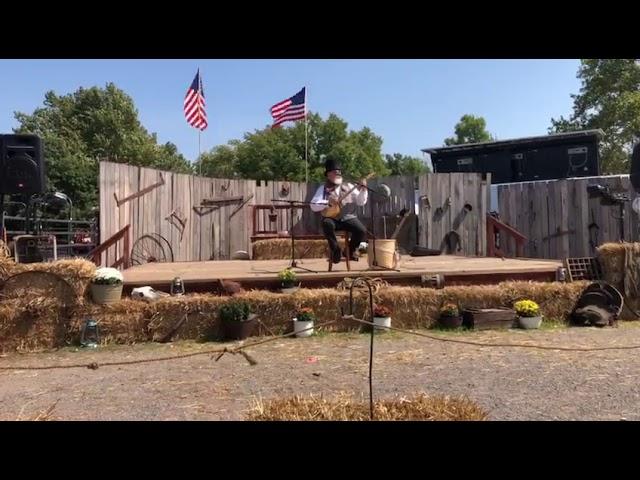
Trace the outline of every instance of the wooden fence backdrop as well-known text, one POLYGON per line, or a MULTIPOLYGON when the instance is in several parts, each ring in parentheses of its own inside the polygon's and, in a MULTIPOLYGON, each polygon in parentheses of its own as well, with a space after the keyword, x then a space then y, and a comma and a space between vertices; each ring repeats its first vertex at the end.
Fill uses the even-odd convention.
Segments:
MULTIPOLYGON (((635 196, 628 175, 617 176, 596 177, 502 185, 498 186, 498 206, 500 219, 518 230, 527 237, 524 252, 525 257, 558 259, 594 256, 596 247, 602 243, 621 240, 621 231, 620 208, 616 205, 605 205, 600 197, 591 197, 587 191, 587 185, 596 184, 607 186, 613 191, 627 192, 633 200, 635 196)), ((631 210, 631 201, 624 204, 624 240, 638 241, 638 216, 631 210)), ((504 246, 508 255, 514 255, 514 245, 508 244, 504 246)))
POLYGON ((453 173, 449 174, 427 174, 419 176, 419 189, 420 193, 419 206, 419 237, 421 245, 433 249, 459 255, 476 256, 485 256, 487 251, 486 238, 486 219, 487 211, 490 200, 490 175, 486 175, 471 173, 453 173), (447 236, 450 232, 456 232, 459 237, 459 244, 455 245, 453 251, 448 251, 447 236))
MULTIPOLYGON (((127 224, 131 224, 131 246, 144 235, 162 235, 172 247, 174 261, 197 261, 227 259, 238 250, 250 251, 253 220, 253 205, 271 205, 273 199, 309 201, 319 184, 293 182, 219 179, 167 172, 110 162, 101 162, 99 187, 100 201, 100 241, 104 242, 127 224), (225 202, 202 208, 203 200, 230 199, 225 202)), ((400 220, 396 215, 403 209, 407 209, 412 217, 404 225, 398 243, 407 251, 417 243, 434 248, 444 246, 443 237, 451 230, 457 230, 462 240, 462 250, 454 253, 473 255, 484 255, 486 251, 486 226, 484 221, 488 199, 488 181, 483 181, 478 174, 428 174, 417 178, 413 176, 398 176, 373 179, 369 181, 370 188, 377 189, 382 182, 391 188, 391 198, 369 195, 373 206, 373 221, 371 217, 371 203, 359 209, 359 215, 369 230, 375 225, 377 237, 391 237, 400 220), (431 209, 422 209, 417 217, 413 214, 417 184, 430 200, 431 209), (444 205, 449 197, 452 202, 445 215, 433 215, 438 206, 444 205), (465 204, 471 205, 473 209, 464 216, 459 215, 465 204)), ((307 209, 294 210, 294 227, 297 234, 320 233, 320 217, 307 209)), ((258 216, 258 227, 289 231, 289 210, 279 210, 275 225, 269 223, 268 210, 261 210, 258 216)), ((123 245, 118 243, 116 250, 105 254, 101 263, 109 266, 123 251, 123 245)), ((286 205, 276 201, 273 205, 286 205)))

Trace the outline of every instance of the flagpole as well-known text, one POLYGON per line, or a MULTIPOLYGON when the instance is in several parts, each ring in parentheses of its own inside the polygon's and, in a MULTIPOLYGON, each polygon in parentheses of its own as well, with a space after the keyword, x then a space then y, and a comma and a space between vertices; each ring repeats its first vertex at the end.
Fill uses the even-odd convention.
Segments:
POLYGON ((308 102, 308 89, 309 88, 305 87, 305 142, 305 182, 308 183, 308 108, 307 110, 308 102))
MULTIPOLYGON (((198 127, 198 152, 199 172, 199 176, 202 176, 202 170, 201 149, 201 137, 202 129, 198 127)), ((202 75, 201 77, 199 66, 198 69, 198 80, 199 78, 198 93, 202 95, 202 75)))

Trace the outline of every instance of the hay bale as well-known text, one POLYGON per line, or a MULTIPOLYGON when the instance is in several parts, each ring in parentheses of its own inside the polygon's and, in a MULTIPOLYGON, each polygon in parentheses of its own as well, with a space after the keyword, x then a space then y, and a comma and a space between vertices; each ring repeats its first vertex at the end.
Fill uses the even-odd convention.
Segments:
MULTIPOLYGON (((366 421, 370 419, 369 402, 357 401, 346 394, 330 400, 312 395, 308 397, 297 396, 289 398, 279 398, 267 401, 257 400, 247 415, 248 420, 261 421, 366 421)), ((481 421, 487 419, 488 413, 476 403, 464 396, 454 397, 440 395, 430 396, 420 394, 410 398, 397 398, 374 402, 374 420, 386 421, 481 421)))
POLYGON ((90 282, 94 276, 96 271, 96 267, 94 263, 85 259, 78 258, 76 259, 67 259, 51 262, 24 264, 14 264, 10 274, 14 274, 29 271, 36 271, 52 273, 60 276, 66 280, 73 288, 76 293, 79 297, 84 296, 90 282))
POLYGON ((0 303, 0 351, 34 351, 55 348, 66 344, 69 327, 72 317, 72 310, 62 306, 53 298, 36 297, 27 299, 17 298, 5 300, 0 303))
MULTIPOLYGON (((291 238, 279 238, 275 239, 258 240, 253 243, 252 248, 254 260, 289 259, 291 255, 291 238)), ((296 258, 326 258, 327 254, 327 242, 323 239, 304 239, 295 241, 295 252, 296 258)))
POLYGON ((90 302, 86 302, 70 324, 70 329, 68 336, 74 344, 79 341, 85 321, 89 318, 97 321, 102 344, 132 344, 152 341, 152 337, 149 331, 150 316, 146 302, 132 299, 124 299, 115 304, 97 305, 90 302))
MULTIPOLYGON (((619 242, 617 243, 607 243, 597 248, 597 257, 602 269, 603 276, 603 280, 611 284, 623 294, 625 298, 625 304, 633 310, 638 311, 640 308, 640 243, 636 243, 619 242)), ((636 316, 631 313, 628 309, 623 309, 621 317, 624 319, 636 319, 636 316)))
MULTIPOLYGON (((47 303, 49 311, 42 304, 41 308, 35 304, 27 305, 16 299, 0 303, 0 342, 15 348, 52 348, 78 342, 82 326, 88 317, 98 321, 103 343, 133 343, 157 340, 163 337, 186 315, 187 319, 176 333, 174 339, 212 340, 218 338, 220 306, 235 299, 212 294, 189 294, 181 297, 169 297, 150 303, 139 300, 124 298, 119 303, 108 305, 96 305, 88 301, 80 300, 72 311, 51 310, 55 303, 47 303), (21 320, 27 326, 31 315, 36 315, 41 329, 17 328, 21 320), (50 321, 49 331, 43 326, 50 321)), ((588 282, 561 283, 507 282, 498 285, 484 286, 455 286, 437 290, 428 288, 393 286, 381 288, 376 294, 375 301, 392 307, 393 326, 414 329, 431 327, 437 322, 439 309, 443 303, 453 302, 464 308, 511 307, 516 300, 528 298, 540 304, 546 321, 566 321, 577 299, 588 282)), ((303 306, 310 307, 317 313, 318 323, 333 321, 337 322, 324 328, 328 331, 346 331, 360 329, 360 324, 340 321, 341 312, 348 313, 349 291, 332 289, 302 289, 291 295, 253 289, 236 297, 249 302, 255 312, 259 313, 260 325, 256 335, 279 334, 289 331, 294 314, 303 306)), ((368 296, 359 291, 354 294, 354 315, 360 319, 368 315, 368 296)))

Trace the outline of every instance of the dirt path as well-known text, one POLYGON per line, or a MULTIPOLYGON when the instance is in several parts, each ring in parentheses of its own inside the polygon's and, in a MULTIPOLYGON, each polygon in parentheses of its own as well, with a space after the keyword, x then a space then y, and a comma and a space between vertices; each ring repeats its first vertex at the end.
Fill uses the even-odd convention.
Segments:
MULTIPOLYGON (((67 420, 218 420, 241 419, 255 398, 297 394, 350 392, 359 395, 367 395, 368 335, 332 334, 306 339, 284 339, 252 349, 250 353, 260 363, 252 367, 240 356, 225 355, 217 364, 207 355, 171 361, 116 367, 38 371, 0 371, 0 419, 13 420, 32 416, 58 401, 52 417, 67 420)), ((374 389, 376 397, 421 393, 465 394, 488 409, 492 420, 640 420, 640 349, 581 353, 509 348, 488 348, 432 341, 405 334, 387 333, 376 337, 374 372, 374 389)), ((528 332, 521 331, 438 334, 445 337, 485 342, 516 342, 563 346, 603 346, 640 344, 640 325, 627 323, 616 329, 577 328, 528 332)), ((149 345, 107 347, 94 351, 67 350, 51 353, 6 356, 0 359, 0 366, 103 362, 148 358, 216 348, 219 344, 180 343, 173 345, 149 345)))

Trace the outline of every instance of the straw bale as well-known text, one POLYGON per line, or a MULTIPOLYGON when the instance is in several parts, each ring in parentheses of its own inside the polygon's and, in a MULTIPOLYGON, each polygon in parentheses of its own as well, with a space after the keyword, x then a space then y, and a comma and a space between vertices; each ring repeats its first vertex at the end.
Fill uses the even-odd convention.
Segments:
MULTIPOLYGON (((617 243, 607 243, 597 248, 597 257, 602 269, 603 279, 618 289, 625 297, 625 304, 632 310, 638 311, 640 308, 640 243, 636 243, 619 242, 617 243)), ((633 314, 627 309, 623 309, 622 316, 623 319, 634 319, 638 316, 633 314)))
MULTIPOLYGON (((71 311, 56 310, 49 321, 53 325, 63 325, 66 330, 63 335, 55 329, 34 330, 27 319, 34 315, 45 316, 45 310, 57 306, 51 297, 41 305, 31 303, 29 307, 17 299, 0 302, 0 342, 10 340, 11 349, 23 342, 31 348, 50 348, 78 342, 82 326, 88 317, 98 321, 103 343, 131 343, 153 341, 163 337, 187 314, 187 318, 173 339, 213 340, 219 337, 219 309, 222 304, 239 299, 247 301, 259 315, 260 325, 255 334, 261 335, 283 333, 291 329, 291 320, 301 307, 311 307, 317 315, 319 323, 335 320, 335 324, 325 327, 329 331, 344 331, 361 329, 359 324, 340 321, 342 312, 349 313, 349 294, 347 290, 301 288, 292 295, 260 290, 251 290, 234 299, 213 294, 190 294, 179 297, 168 297, 152 302, 126 298, 114 305, 96 305, 87 300, 81 300, 71 311), (17 328, 21 321, 26 322, 24 328, 17 328)), ((391 286, 379 288, 373 301, 389 306, 392 310, 392 325, 402 328, 428 328, 436 324, 439 309, 443 303, 453 302, 462 307, 511 307, 516 300, 528 298, 538 302, 547 321, 563 321, 572 309, 579 295, 589 282, 560 283, 507 282, 491 286, 453 286, 439 290, 419 287, 391 286)), ((354 290, 354 316, 366 319, 369 310, 368 297, 362 290, 354 290)))
POLYGON ((85 259, 78 258, 76 259, 65 259, 52 262, 25 264, 14 264, 11 274, 21 273, 27 271, 36 271, 52 273, 61 276, 71 285, 78 296, 84 296, 88 286, 96 271, 95 264, 85 259))
MULTIPOLYGON (((258 240, 252 244, 253 260, 288 259, 291 255, 291 238, 278 238, 274 239, 258 240)), ((327 244, 326 240, 320 239, 304 239, 295 241, 295 250, 296 258, 327 258, 327 244)))

